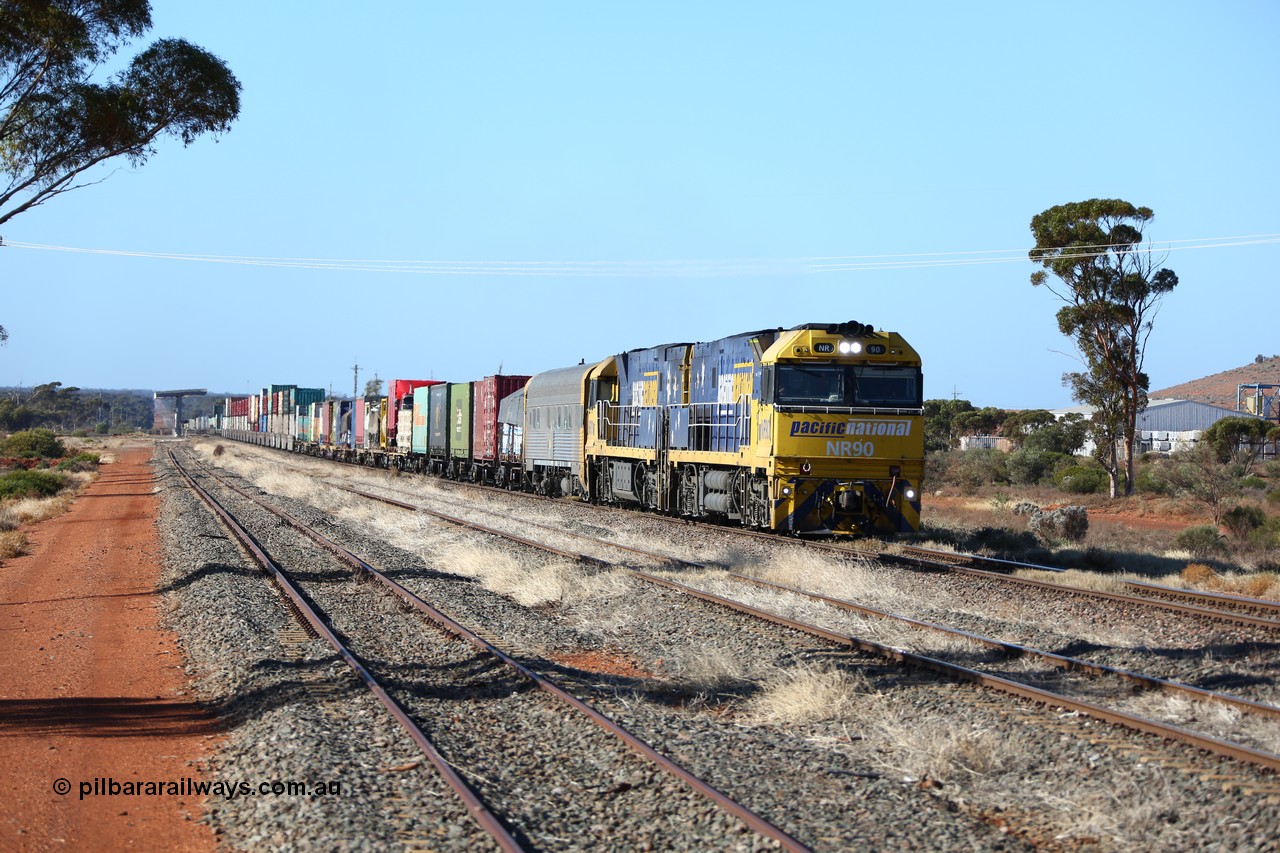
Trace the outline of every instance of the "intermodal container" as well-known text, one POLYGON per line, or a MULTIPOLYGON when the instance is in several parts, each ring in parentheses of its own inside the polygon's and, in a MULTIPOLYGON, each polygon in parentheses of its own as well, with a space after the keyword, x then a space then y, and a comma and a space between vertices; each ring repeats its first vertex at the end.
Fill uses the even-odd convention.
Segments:
POLYGON ((449 414, 449 385, 444 384, 429 387, 430 406, 428 416, 429 431, 428 436, 428 453, 434 458, 443 458, 448 456, 450 431, 449 414))
POLYGON ((479 462, 498 462, 502 432, 499 420, 499 406, 501 401, 515 391, 522 390, 530 377, 526 375, 492 375, 474 383, 473 426, 473 458, 479 462))
POLYGON ((430 395, 430 386, 425 386, 414 389, 412 406, 411 451, 416 454, 428 454, 428 448, 430 395))
POLYGON ((395 447, 396 443, 394 439, 399 429, 399 415, 402 410, 411 410, 413 390, 418 387, 429 386, 438 382, 433 380, 394 379, 389 384, 387 434, 387 446, 395 447))
POLYGON ((457 459, 467 459, 471 457, 473 383, 455 383, 449 385, 449 426, 450 430, 449 443, 449 457, 457 459))
POLYGON ((500 400, 498 415, 499 437, 499 461, 509 463, 520 462, 523 449, 524 400, 525 393, 523 387, 500 400))

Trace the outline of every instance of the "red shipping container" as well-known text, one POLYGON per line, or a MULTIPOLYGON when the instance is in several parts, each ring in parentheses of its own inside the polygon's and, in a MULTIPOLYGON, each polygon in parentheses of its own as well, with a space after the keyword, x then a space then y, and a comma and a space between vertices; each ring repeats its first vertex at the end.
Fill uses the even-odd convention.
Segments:
POLYGON ((393 446, 398 424, 398 414, 403 404, 405 408, 412 408, 412 393, 414 388, 441 384, 440 380, 421 380, 395 379, 389 383, 387 437, 389 446, 393 446))
POLYGON ((501 426, 498 421, 498 411, 501 400, 510 394, 523 388, 531 377, 526 375, 493 375, 474 383, 473 436, 473 457, 476 462, 498 462, 498 454, 501 443, 501 426))

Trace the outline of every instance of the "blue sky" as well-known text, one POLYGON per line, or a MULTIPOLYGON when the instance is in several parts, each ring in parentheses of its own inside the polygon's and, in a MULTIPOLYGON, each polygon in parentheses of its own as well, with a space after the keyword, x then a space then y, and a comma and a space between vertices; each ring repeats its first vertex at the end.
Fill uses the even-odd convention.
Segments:
POLYGON ((1280 353, 1272 307, 1278 243, 1220 239, 1279 234, 1280 6, 1272 3, 714 3, 380 4, 356 13, 350 3, 153 0, 153 38, 181 36, 223 57, 244 86, 242 116, 227 136, 186 147, 167 141, 144 167, 105 169, 102 183, 55 199, 0 228, 0 320, 12 337, 0 351, 0 386, 58 381, 85 387, 199 387, 240 393, 276 382, 350 390, 355 359, 366 376, 466 380, 495 372, 530 373, 669 341, 705 340, 746 330, 853 319, 903 333, 925 358, 926 395, 1010 408, 1069 405, 1060 374, 1078 367, 1053 318, 1060 303, 1029 283, 1030 217, 1055 204, 1097 197, 1123 198, 1156 211, 1147 236, 1173 249, 1165 262, 1181 280, 1160 311, 1146 357, 1153 390, 1280 353))

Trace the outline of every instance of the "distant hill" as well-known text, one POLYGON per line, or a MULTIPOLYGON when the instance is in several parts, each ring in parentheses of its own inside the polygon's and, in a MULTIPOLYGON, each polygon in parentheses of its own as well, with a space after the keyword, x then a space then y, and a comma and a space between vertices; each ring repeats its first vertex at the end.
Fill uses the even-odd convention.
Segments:
POLYGON ((1238 386, 1244 384, 1271 384, 1280 385, 1280 356, 1271 356, 1247 365, 1162 389, 1149 391, 1148 399, 1177 398, 1198 401, 1233 410, 1237 404, 1238 386))

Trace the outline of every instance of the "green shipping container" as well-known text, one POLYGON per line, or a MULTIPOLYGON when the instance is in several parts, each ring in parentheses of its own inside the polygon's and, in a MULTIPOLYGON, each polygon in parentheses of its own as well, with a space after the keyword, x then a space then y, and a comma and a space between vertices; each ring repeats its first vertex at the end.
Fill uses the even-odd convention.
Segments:
POLYGON ((449 403, 450 441, 449 454, 451 458, 469 459, 471 455, 472 427, 472 383, 457 383, 449 385, 449 403))

